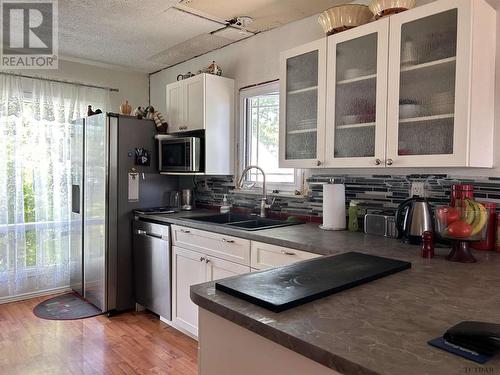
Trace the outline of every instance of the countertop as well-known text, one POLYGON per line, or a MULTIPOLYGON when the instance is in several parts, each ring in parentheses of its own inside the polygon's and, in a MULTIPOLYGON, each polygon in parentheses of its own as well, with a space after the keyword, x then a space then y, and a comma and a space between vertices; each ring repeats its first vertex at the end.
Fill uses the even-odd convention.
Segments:
POLYGON ((279 313, 275 313, 215 290, 213 281, 191 287, 191 299, 201 307, 309 358, 344 374, 363 374, 448 375, 474 373, 500 374, 500 355, 483 366, 429 346, 426 342, 441 335, 451 326, 463 320, 476 320, 500 323, 500 253, 473 251, 479 262, 472 264, 451 263, 444 259, 450 249, 436 249, 437 254, 434 259, 422 259, 418 246, 405 245, 396 240, 344 231, 338 232, 321 231, 314 223, 250 232, 192 221, 188 217, 215 213, 206 210, 172 215, 148 215, 155 220, 177 224, 327 255, 353 251, 389 257, 412 262, 412 269, 279 313))

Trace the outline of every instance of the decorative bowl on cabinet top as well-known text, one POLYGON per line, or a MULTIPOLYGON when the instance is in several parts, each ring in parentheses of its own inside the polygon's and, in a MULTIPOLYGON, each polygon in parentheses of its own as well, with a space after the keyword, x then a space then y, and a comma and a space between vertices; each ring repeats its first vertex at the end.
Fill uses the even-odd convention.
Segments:
POLYGON ((358 4, 349 4, 347 5, 342 5, 333 7, 326 10, 319 15, 318 21, 323 28, 326 34, 329 35, 362 25, 368 23, 373 17, 373 16, 367 6, 358 4))
POLYGON ((368 6, 370 10, 377 19, 383 17, 402 12, 415 7, 416 0, 372 0, 368 6))

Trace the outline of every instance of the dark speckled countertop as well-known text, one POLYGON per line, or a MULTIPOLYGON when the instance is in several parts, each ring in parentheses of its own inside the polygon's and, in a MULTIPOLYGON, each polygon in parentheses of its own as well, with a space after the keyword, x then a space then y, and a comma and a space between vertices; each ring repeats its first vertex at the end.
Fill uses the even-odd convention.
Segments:
POLYGON ((308 224, 250 232, 192 221, 188 217, 215 213, 212 211, 195 211, 191 213, 149 216, 157 220, 327 255, 353 251, 389 257, 412 262, 412 269, 279 313, 275 313, 215 290, 213 282, 191 287, 191 299, 201 307, 326 366, 345 374, 452 375, 477 373, 500 374, 500 355, 483 366, 428 346, 427 341, 441 335, 451 326, 463 320, 476 320, 500 323, 500 253, 474 251, 479 263, 473 264, 462 264, 445 261, 449 249, 437 249, 437 256, 433 260, 421 259, 419 247, 402 244, 396 240, 356 233, 323 231, 313 224, 308 224))

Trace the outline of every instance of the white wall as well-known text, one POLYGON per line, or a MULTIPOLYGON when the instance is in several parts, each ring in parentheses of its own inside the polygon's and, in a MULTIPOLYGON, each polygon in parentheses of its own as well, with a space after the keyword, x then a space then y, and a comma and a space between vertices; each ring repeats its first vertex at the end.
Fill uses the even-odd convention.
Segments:
MULTIPOLYGON (((246 40, 225 47, 156 73, 150 76, 151 103, 156 109, 165 112, 165 85, 175 81, 179 73, 196 72, 214 60, 222 67, 224 76, 235 79, 236 97, 241 87, 270 80, 277 79, 279 75, 279 55, 281 51, 324 37, 324 33, 317 21, 317 16, 313 16, 255 36, 246 40)), ((372 173, 383 174, 438 173, 446 173, 465 176, 500 176, 500 135, 499 126, 496 126, 495 143, 495 169, 434 168, 415 168, 359 169, 315 170, 315 173, 337 173, 368 174, 372 173)), ((497 37, 497 63, 496 88, 498 100, 496 102, 496 123, 500 125, 500 37, 497 37)), ((239 111, 236 107, 235 116, 235 124, 239 125, 239 111)), ((499 36, 500 24, 500 15, 497 14, 498 23, 496 32, 499 36)), ((417 4, 421 5, 431 0, 422 0, 417 4)), ((239 104, 239 99, 234 101, 239 104)))
POLYGON ((103 64, 87 64, 79 62, 59 60, 59 70, 32 70, 18 71, 23 74, 83 83, 115 88, 119 89, 119 92, 111 92, 110 97, 113 112, 119 112, 119 106, 126 98, 133 107, 148 105, 149 89, 148 74, 140 72, 127 71, 122 68, 110 66, 103 64))

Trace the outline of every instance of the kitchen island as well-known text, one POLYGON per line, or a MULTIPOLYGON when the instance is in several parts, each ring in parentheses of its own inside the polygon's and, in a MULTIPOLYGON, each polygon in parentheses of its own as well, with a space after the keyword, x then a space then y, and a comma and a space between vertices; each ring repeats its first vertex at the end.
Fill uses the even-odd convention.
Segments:
MULTIPOLYGON (((213 374, 204 370, 204 349, 222 350, 222 354, 211 351, 220 366, 218 375, 224 375, 224 365, 231 365, 231 358, 248 359, 247 366, 267 363, 261 358, 269 358, 276 365, 281 355, 296 356, 297 362, 288 362, 297 369, 305 362, 317 367, 312 374, 395 374, 422 375, 426 374, 447 375, 474 373, 500 374, 500 358, 496 357, 483 366, 429 346, 427 341, 442 335, 448 328, 463 320, 476 320, 500 323, 500 253, 474 251, 479 262, 472 264, 451 263, 445 260, 449 248, 436 249, 436 257, 432 259, 421 259, 419 247, 402 244, 397 240, 355 233, 322 231, 313 223, 251 232, 188 220, 191 217, 214 212, 198 212, 159 216, 154 219, 181 225, 327 255, 354 251, 412 262, 413 268, 280 313, 275 313, 216 290, 213 281, 191 287, 191 298, 200 308, 200 370, 202 375, 213 374), (220 324, 223 329, 217 330, 217 337, 209 329, 220 324), (231 341, 232 333, 238 336, 231 341)), ((242 361, 237 374, 252 374, 242 361)), ((259 374, 280 374, 279 370, 270 369, 259 374)))

